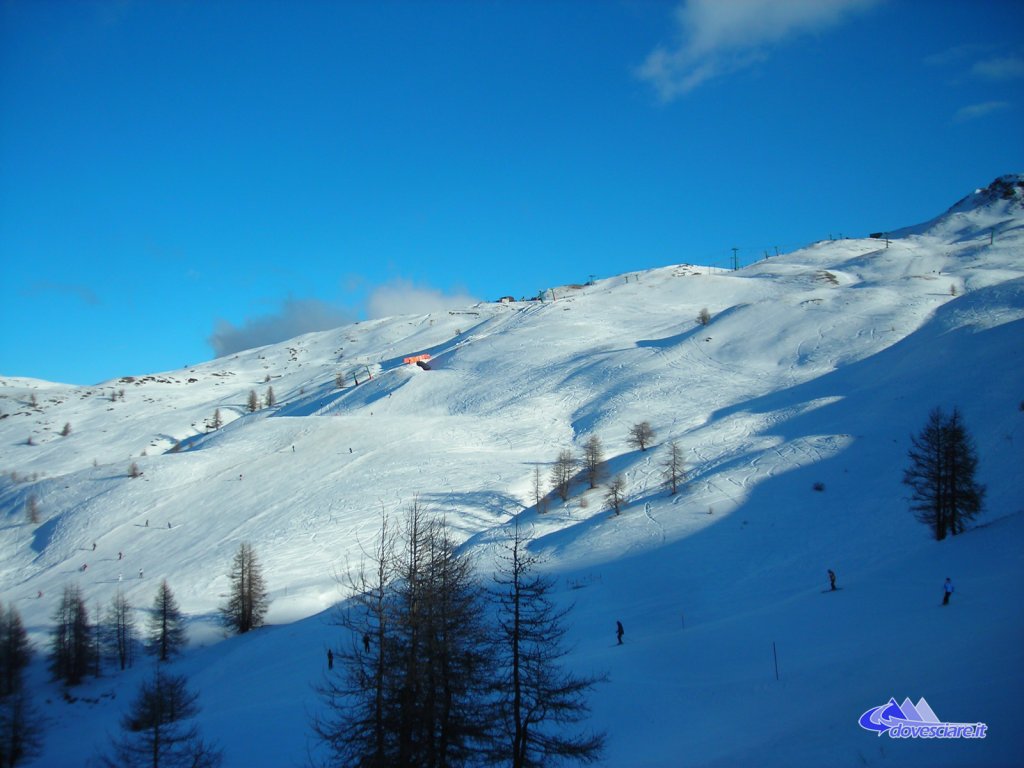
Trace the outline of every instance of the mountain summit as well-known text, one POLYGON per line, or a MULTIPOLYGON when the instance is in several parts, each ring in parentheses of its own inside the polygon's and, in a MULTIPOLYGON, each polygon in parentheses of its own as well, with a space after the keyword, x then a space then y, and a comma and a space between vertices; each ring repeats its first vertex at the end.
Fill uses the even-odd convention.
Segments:
POLYGON ((960 200, 940 216, 924 224, 899 230, 889 233, 889 237, 904 237, 915 234, 932 234, 938 237, 956 240, 968 239, 986 234, 993 236, 1011 226, 1018 226, 1024 204, 1024 174, 1009 174, 999 177, 986 187, 977 189, 960 200))

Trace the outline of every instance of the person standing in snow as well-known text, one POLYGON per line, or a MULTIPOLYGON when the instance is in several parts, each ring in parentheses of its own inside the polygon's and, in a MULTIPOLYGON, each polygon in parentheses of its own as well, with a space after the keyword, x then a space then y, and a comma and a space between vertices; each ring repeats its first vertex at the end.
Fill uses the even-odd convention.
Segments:
POLYGON ((143 577, 143 569, 140 568, 139 573, 139 578, 142 579, 143 577))
POLYGON ((954 587, 949 577, 947 577, 944 584, 944 592, 943 605, 948 605, 950 597, 954 590, 954 587))
POLYGON ((837 589, 836 584, 836 574, 832 569, 828 569, 828 575, 830 583, 831 591, 835 591, 837 589))
POLYGON ((620 645, 624 644, 622 639, 624 634, 624 629, 621 621, 616 621, 617 629, 616 631, 618 644, 620 645))
POLYGON ((332 650, 328 649, 327 653, 328 669, 331 670, 333 669, 333 665, 334 657, 332 650))

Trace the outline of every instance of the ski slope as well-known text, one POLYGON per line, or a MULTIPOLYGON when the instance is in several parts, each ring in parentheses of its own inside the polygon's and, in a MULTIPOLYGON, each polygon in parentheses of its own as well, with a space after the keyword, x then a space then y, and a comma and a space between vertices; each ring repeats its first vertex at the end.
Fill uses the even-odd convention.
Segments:
MULTIPOLYGON (((163 374, 133 375, 85 388, 0 376, 0 601, 16 606, 41 650, 63 585, 77 581, 91 604, 106 605, 120 586, 142 615, 165 577, 188 618, 191 648, 175 665, 200 693, 202 733, 224 746, 228 766, 293 765, 314 748, 307 725, 327 645, 340 642, 329 609, 345 596, 336 579, 375 537, 381 513, 399 515, 414 499, 446 519, 487 571, 509 522, 527 523, 572 615, 573 667, 610 676, 592 696, 592 726, 609 730, 604 766, 1011 765, 1024 763, 1020 682, 1024 677, 1024 619, 1012 591, 1024 578, 1024 479, 1024 212, 1020 177, 1005 177, 928 223, 877 238, 826 241, 731 272, 683 264, 552 289, 544 301, 490 304, 360 323, 163 374), (901 478, 910 441, 933 407, 956 407, 976 440, 987 509, 971 532, 936 544, 910 512, 901 478), (603 440, 607 475, 625 477, 628 503, 619 517, 580 479, 568 503, 552 498, 545 515, 533 508, 534 467, 545 475, 563 447, 580 453, 590 434, 603 440), (943 720, 989 723, 985 741, 895 741, 860 729, 856 719, 873 705, 923 696, 943 720), (232 557, 241 541, 253 543, 272 595, 267 628, 226 640, 216 621, 232 557), (664 491, 662 463, 670 440, 683 448, 688 478, 675 497, 664 491), (658 437, 644 453, 627 444, 629 426, 648 420, 658 437), (264 397, 272 386, 277 404, 248 413, 249 391, 264 397), (939 607, 944 577, 958 585, 951 606, 939 607), (430 353, 431 371, 402 363, 404 356, 430 353), (842 591, 825 595, 827 568, 836 570, 842 591), (29 525, 24 509, 34 497, 42 522, 29 525), (625 646, 615 647, 615 620, 626 625, 625 646), (218 409, 225 426, 209 428, 218 409)), ((31 672, 35 699, 50 719, 41 766, 78 766, 104 745, 150 662, 84 684, 65 702, 38 660, 31 672)))

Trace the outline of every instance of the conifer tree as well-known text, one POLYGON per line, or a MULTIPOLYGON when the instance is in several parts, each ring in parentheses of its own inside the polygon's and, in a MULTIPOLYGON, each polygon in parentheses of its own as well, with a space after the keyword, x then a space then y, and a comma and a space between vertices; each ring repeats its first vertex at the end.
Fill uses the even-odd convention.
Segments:
POLYGON ((25 512, 26 518, 30 524, 38 524, 41 519, 38 497, 34 494, 30 494, 26 500, 25 507, 25 512))
POLYGON ((547 511, 547 498, 542 483, 540 467, 535 465, 533 477, 533 498, 536 509, 538 513, 542 514, 547 511))
POLYGON ((668 447, 669 454, 663 464, 665 475, 665 484, 668 488, 671 495, 677 494, 679 484, 685 479, 685 473, 683 455, 681 449, 676 441, 671 441, 668 447))
POLYGON ((977 458, 973 444, 956 407, 948 418, 939 407, 929 413, 928 422, 919 434, 911 437, 912 447, 907 453, 911 463, 904 473, 903 482, 912 488, 911 509, 915 512, 917 519, 931 528, 937 541, 963 532, 967 523, 981 511, 985 488, 975 481, 977 458))
POLYGON ((567 501, 569 496, 570 487, 575 467, 575 459, 572 453, 569 449, 563 449, 558 455, 551 471, 551 478, 554 489, 563 502, 567 501))
POLYGON ((486 704, 492 659, 485 623, 485 594, 468 556, 459 554, 443 520, 428 520, 417 501, 408 512, 404 534, 406 547, 399 562, 396 589, 397 618, 395 635, 396 665, 403 675, 398 685, 398 765, 464 766, 486 749, 493 719, 486 704))
POLYGON ((395 536, 389 527, 387 517, 382 514, 380 534, 373 550, 366 553, 358 571, 347 573, 347 585, 351 597, 338 611, 334 620, 348 635, 335 653, 341 674, 327 676, 317 690, 326 705, 324 713, 315 717, 312 724, 314 733, 322 740, 337 764, 365 766, 369 768, 387 768, 394 743, 391 725, 393 705, 392 678, 389 665, 392 641, 392 584, 395 577, 395 536))
POLYGON ((105 645, 110 653, 117 661, 122 671, 133 664, 137 632, 132 607, 122 591, 118 590, 112 600, 107 612, 105 627, 105 645))
POLYGON ((31 659, 31 649, 21 617, 12 604, 5 609, 0 605, 0 766, 13 767, 38 755, 41 747, 42 718, 33 705, 27 688, 23 683, 23 673, 31 659))
POLYGON ((23 686, 20 690, 0 698, 0 767, 13 768, 31 760, 41 754, 42 749, 43 717, 33 704, 27 689, 23 686))
POLYGON ((495 583, 498 617, 498 669, 502 671, 496 684, 503 738, 495 746, 492 759, 512 768, 541 768, 563 760, 591 763, 600 759, 605 737, 603 733, 567 733, 565 729, 583 722, 589 710, 584 696, 604 677, 578 676, 563 669, 565 624, 570 609, 557 607, 551 597, 554 581, 538 573, 538 559, 527 551, 528 538, 517 523, 505 546, 495 583))
POLYGON ((622 475, 616 475, 609 484, 605 496, 605 500, 609 507, 611 507, 616 515, 620 514, 622 506, 625 500, 625 481, 622 475))
POLYGON ((224 762, 221 750, 202 739, 194 722, 189 722, 198 712, 197 695, 188 689, 184 676, 169 674, 158 664, 151 679, 143 680, 136 698, 122 721, 123 735, 112 743, 111 754, 100 757, 103 765, 109 768, 215 768, 224 762))
POLYGON ((588 482, 591 489, 596 488, 601 475, 603 460, 603 449, 600 439, 595 435, 591 435, 588 439, 584 447, 584 464, 586 471, 588 482))
POLYGON ((53 678, 69 685, 76 685, 81 682, 89 668, 92 657, 92 630, 85 602, 78 585, 67 585, 64 589, 61 601, 53 617, 54 625, 52 632, 50 650, 50 670, 53 678))
POLYGON ((261 569, 251 544, 242 542, 234 558, 229 576, 230 586, 228 601, 220 610, 223 624, 236 633, 241 634, 261 626, 270 603, 261 569))
POLYGON ((0 604, 0 696, 8 696, 21 689, 22 672, 28 665, 31 659, 31 649, 26 632, 19 613, 13 605, 8 605, 5 610, 0 604))
POLYGON ((491 725, 495 719, 487 703, 493 676, 483 591, 469 561, 457 553, 442 521, 428 521, 417 501, 407 515, 401 546, 392 537, 384 521, 381 537, 368 565, 349 581, 354 589, 353 601, 339 614, 338 622, 349 634, 339 650, 340 674, 328 676, 319 691, 327 704, 327 713, 313 721, 313 727, 338 764, 379 768, 394 766, 457 766, 477 764, 489 749, 491 725))
POLYGON ((161 582, 150 613, 147 638, 150 651, 161 661, 167 661, 182 650, 187 640, 183 617, 166 579, 161 582))

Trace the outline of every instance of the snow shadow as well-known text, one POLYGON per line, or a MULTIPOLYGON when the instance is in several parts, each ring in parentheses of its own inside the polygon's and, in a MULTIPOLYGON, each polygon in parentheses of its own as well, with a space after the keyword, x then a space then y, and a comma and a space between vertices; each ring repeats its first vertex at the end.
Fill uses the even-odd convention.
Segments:
POLYGON ((51 542, 63 516, 63 512, 40 524, 33 533, 33 538, 31 546, 32 550, 38 554, 44 552, 51 542))
POLYGON ((928 322, 892 346, 809 381, 719 409, 708 418, 711 422, 744 412, 763 414, 793 412, 794 407, 830 399, 829 404, 779 419, 768 432, 788 440, 829 430, 835 433, 860 435, 865 413, 872 413, 872 423, 903 423, 909 418, 919 420, 934 407, 967 406, 978 397, 979 379, 989 394, 996 385, 1013 390, 1013 382, 996 382, 986 378, 984 371, 1000 370, 996 360, 1024 341, 1024 319, 1015 319, 1001 325, 980 330, 969 325, 975 302, 987 308, 1003 304, 1007 312, 1018 314, 1024 307, 1024 280, 1014 282, 1016 291, 1007 291, 1007 284, 979 290, 941 306, 928 322))
POLYGON ((419 498, 426 508, 436 514, 441 515, 450 510, 459 510, 459 515, 448 519, 448 524, 456 531, 469 535, 461 547, 465 549, 471 547, 489 534, 490 530, 503 524, 525 509, 519 499, 510 495, 495 491, 480 491, 476 492, 420 493, 419 498))

